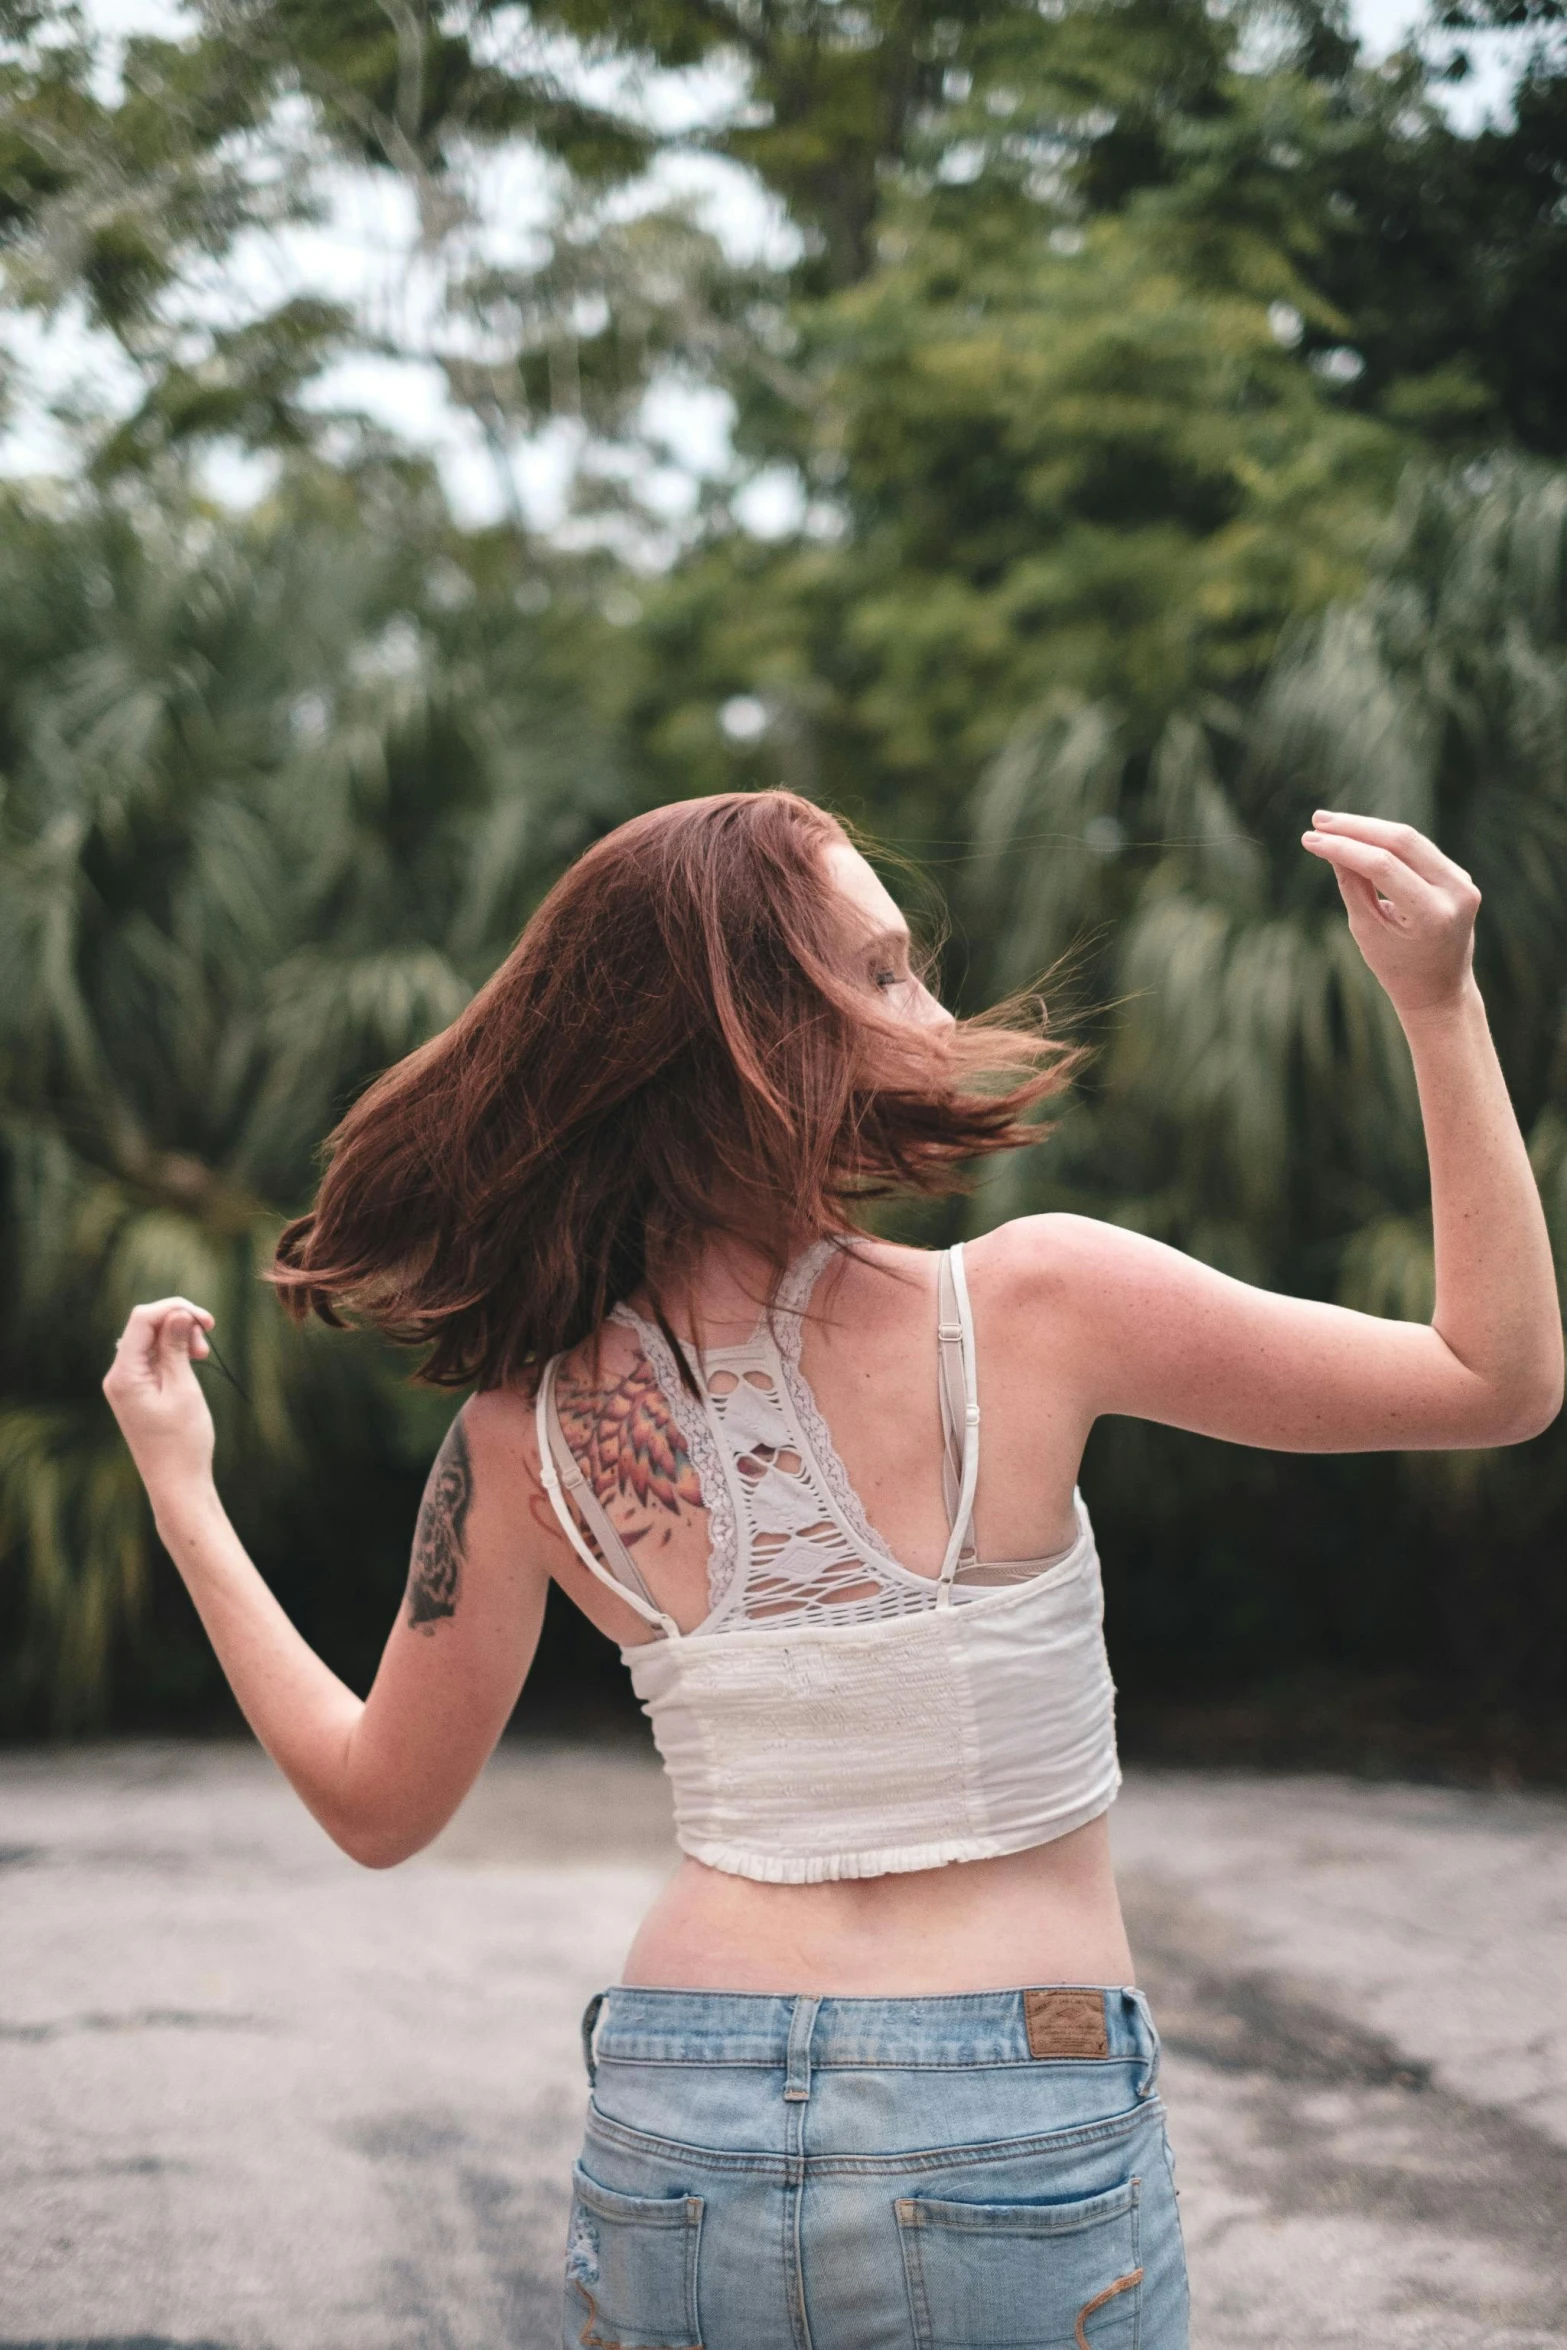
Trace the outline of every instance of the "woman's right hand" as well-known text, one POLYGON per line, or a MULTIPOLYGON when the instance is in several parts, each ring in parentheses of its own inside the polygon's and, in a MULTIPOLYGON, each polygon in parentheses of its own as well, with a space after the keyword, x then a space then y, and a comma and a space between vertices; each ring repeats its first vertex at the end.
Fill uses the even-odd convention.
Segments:
POLYGON ((1474 923, 1481 896, 1471 877, 1423 835, 1406 824, 1318 809, 1302 845, 1333 867, 1348 913, 1351 931, 1368 965, 1403 1018, 1458 1003, 1471 977, 1474 923))
POLYGON ((205 1331, 214 1324, 211 1313, 176 1296, 133 1308, 102 1387, 156 1507, 159 1494, 181 1485, 210 1481, 214 1440, 211 1412, 191 1364, 208 1353, 205 1331))

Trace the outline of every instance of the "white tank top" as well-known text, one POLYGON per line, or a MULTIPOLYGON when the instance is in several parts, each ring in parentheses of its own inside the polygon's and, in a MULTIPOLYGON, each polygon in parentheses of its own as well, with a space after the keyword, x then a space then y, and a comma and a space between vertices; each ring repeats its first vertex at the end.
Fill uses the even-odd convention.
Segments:
POLYGON ((712 1867, 762 1881, 801 1883, 914 1870, 1025 1849, 1066 1834, 1104 1812, 1120 1784, 1097 1552, 1080 1494, 1075 1542, 1053 1560, 979 1561, 970 1533, 980 1440, 974 1336, 960 1248, 941 1258, 934 1366, 946 1440, 942 1471, 951 1534, 939 1574, 917 1574, 893 1558, 871 1528, 800 1368, 803 1315, 819 1274, 839 1244, 826 1240, 796 1262, 749 1340, 686 1358, 700 1394, 685 1387, 664 1334, 622 1305, 611 1318, 635 1332, 699 1477, 710 1529, 709 1614, 685 1634, 659 1606, 565 1441, 554 1396, 558 1357, 541 1376, 536 1409, 542 1479, 568 1539, 589 1570, 659 1630, 660 1639, 621 1650, 671 1780, 680 1848, 712 1867))

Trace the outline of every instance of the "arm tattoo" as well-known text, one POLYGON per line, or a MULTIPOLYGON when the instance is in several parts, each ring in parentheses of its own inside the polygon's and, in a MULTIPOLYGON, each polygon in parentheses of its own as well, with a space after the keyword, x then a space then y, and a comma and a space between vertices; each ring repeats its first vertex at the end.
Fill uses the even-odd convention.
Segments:
POLYGON ((409 1626, 432 1634, 439 1620, 455 1615, 464 1547, 466 1521, 473 1494, 473 1472, 460 1409, 436 1457, 424 1494, 417 1523, 407 1593, 409 1626))
MULTIPOLYGON (((641 1359, 619 1383, 609 1390, 558 1392, 561 1428, 602 1506, 628 1494, 645 1508, 657 1506, 675 1515, 685 1506, 700 1510, 704 1505, 700 1483, 680 1430, 649 1364, 641 1359)), ((636 1539, 640 1529, 623 1534, 628 1543, 636 1539)))

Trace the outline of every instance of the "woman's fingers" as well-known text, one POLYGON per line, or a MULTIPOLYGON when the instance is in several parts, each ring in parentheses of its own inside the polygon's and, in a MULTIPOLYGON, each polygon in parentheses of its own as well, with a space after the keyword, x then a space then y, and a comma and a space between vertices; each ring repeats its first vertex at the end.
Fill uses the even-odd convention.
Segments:
POLYGON ((159 1327, 158 1342, 160 1353, 172 1367, 182 1359, 203 1359, 208 1351, 204 1327, 194 1312, 187 1312, 177 1307, 168 1314, 159 1327))
POLYGON ((1389 908, 1406 920, 1425 910, 1436 911, 1437 892, 1429 882, 1393 850, 1354 837, 1310 832, 1302 837, 1307 849, 1332 865, 1341 876, 1354 875, 1368 886, 1374 901, 1387 900, 1387 907, 1377 903, 1376 910, 1387 920, 1389 908))
POLYGON ((191 1321, 204 1330, 214 1326, 214 1317, 210 1311, 181 1296, 171 1296, 160 1300, 137 1305, 128 1318, 120 1343, 145 1342, 156 1333, 170 1315, 176 1314, 189 1317, 191 1321))
POLYGON ((1423 834, 1405 823, 1331 810, 1316 810, 1313 815, 1313 829, 1323 837, 1358 840, 1388 851, 1431 884, 1470 883, 1470 876, 1423 834))
POLYGON ((1362 913, 1370 917, 1386 921, 1388 917, 1387 908, 1373 884, 1357 873, 1335 867, 1335 878, 1345 907, 1351 915, 1362 913))
POLYGON ((204 1358, 209 1353, 205 1332, 215 1325, 212 1313, 182 1297, 170 1297, 133 1308, 116 1347, 115 1368, 136 1367, 155 1375, 176 1364, 180 1357, 204 1358))

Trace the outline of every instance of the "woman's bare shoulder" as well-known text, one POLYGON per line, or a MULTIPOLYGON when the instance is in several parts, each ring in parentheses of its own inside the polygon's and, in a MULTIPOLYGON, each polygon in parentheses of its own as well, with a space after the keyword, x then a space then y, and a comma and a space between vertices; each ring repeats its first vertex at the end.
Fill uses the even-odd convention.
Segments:
POLYGON ((1174 1248, 1130 1229, 1075 1213, 1057 1212, 1015 1219, 977 1240, 965 1251, 975 1312, 989 1345, 1016 1377, 1047 1376, 1079 1393, 1086 1411, 1111 1410, 1126 1384, 1124 1371, 1163 1351, 1180 1377, 1194 1322, 1205 1310, 1211 1319, 1217 1288, 1233 1303, 1254 1295, 1174 1248))
POLYGON ((1120 1226, 1071 1212, 1051 1212, 1011 1219, 966 1245, 964 1255, 971 1287, 979 1286, 1021 1303, 1063 1304, 1108 1276, 1142 1273, 1145 1279, 1156 1263, 1178 1254, 1120 1226))
MULTIPOLYGON (((1028 1317, 1104 1294, 1106 1282, 1157 1279, 1161 1259, 1179 1265, 1178 1253, 1119 1227, 1072 1213, 1052 1212, 1013 1219, 964 1244, 964 1265, 976 1312, 984 1317, 988 1307, 1028 1317)), ((823 1285, 822 1302, 832 1307, 847 1302, 856 1327, 863 1331, 885 1318, 891 1324, 908 1313, 910 1299, 924 1299, 935 1292, 938 1251, 862 1236, 846 1254, 838 1279, 823 1285)))
MULTIPOLYGON (((531 1474, 537 1471, 536 1388, 518 1381, 471 1394, 462 1409, 470 1449, 482 1448, 498 1470, 509 1465, 531 1474)), ((555 1383, 558 1410, 580 1410, 612 1396, 641 1356, 636 1337, 612 1322, 559 1358, 555 1383)))
POLYGON ((534 1440, 534 1418, 532 1400, 519 1386, 507 1385, 471 1393, 461 1409, 469 1451, 481 1450, 498 1465, 518 1452, 525 1458, 532 1452, 534 1440))

